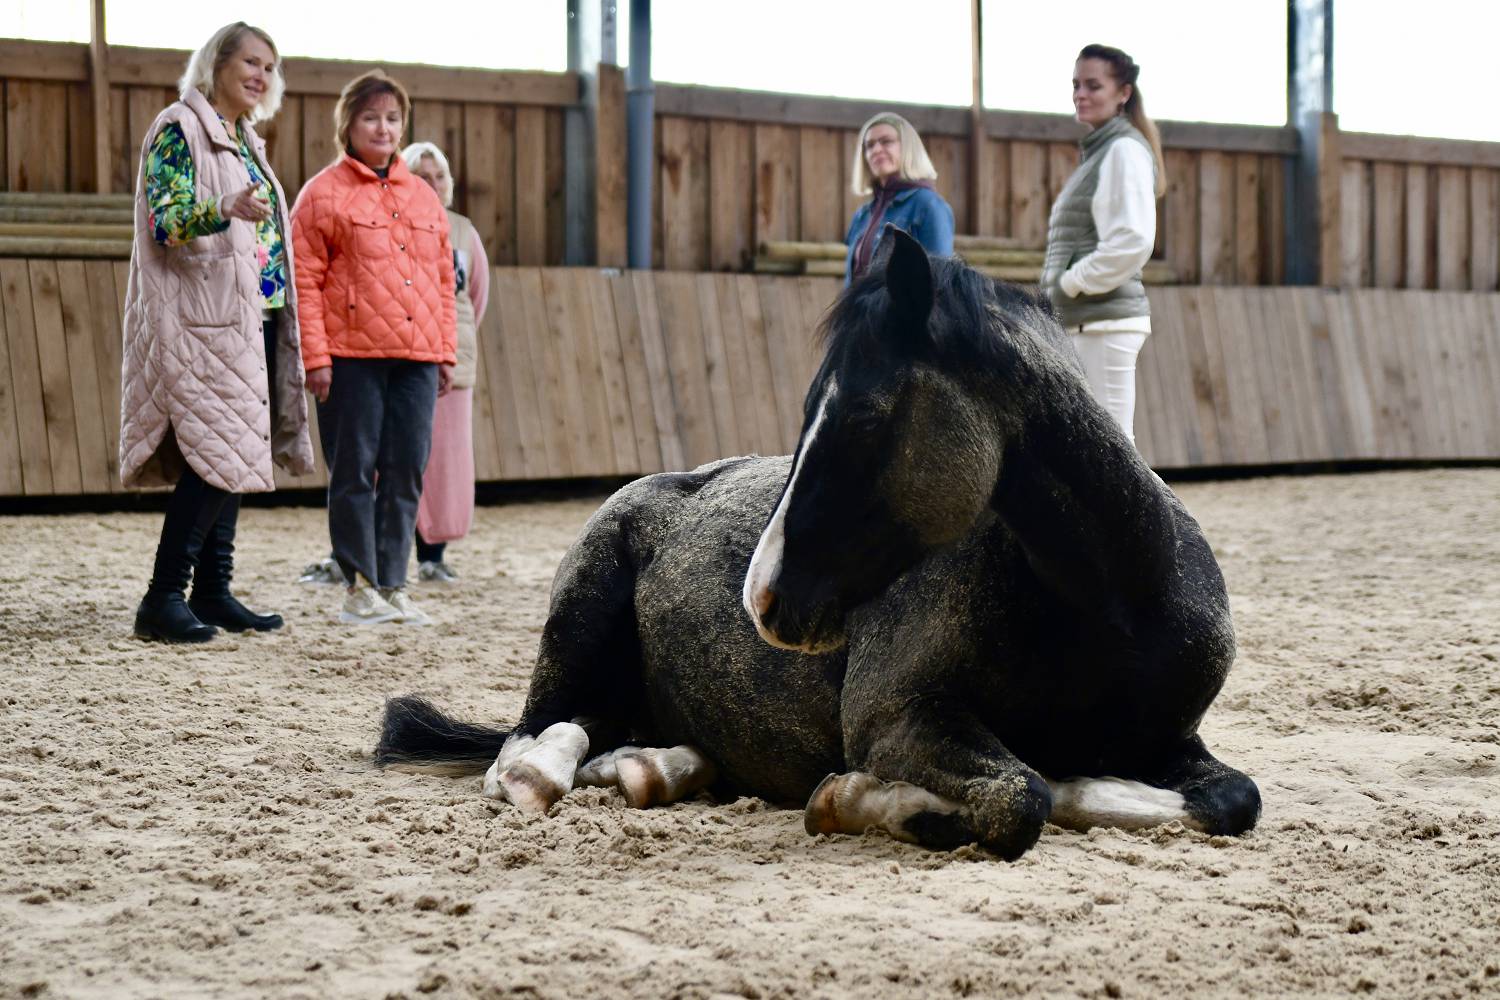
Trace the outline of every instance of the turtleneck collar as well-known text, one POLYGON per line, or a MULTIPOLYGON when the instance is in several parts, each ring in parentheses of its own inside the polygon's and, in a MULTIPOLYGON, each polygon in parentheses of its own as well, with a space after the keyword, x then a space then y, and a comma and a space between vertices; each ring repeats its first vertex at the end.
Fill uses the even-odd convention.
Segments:
POLYGON ((1086 158, 1092 155, 1113 139, 1133 129, 1129 119, 1123 115, 1116 115, 1104 124, 1086 134, 1080 141, 1083 157, 1086 158))

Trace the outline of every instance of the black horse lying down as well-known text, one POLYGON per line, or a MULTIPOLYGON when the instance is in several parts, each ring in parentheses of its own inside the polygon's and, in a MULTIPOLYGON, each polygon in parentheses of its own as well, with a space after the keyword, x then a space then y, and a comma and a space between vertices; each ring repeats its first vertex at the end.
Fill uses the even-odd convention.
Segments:
POLYGON ((1257 822, 1261 800, 1252 780, 1211 757, 1196 728, 1224 681, 1235 651, 1224 580, 1198 525, 1092 398, 1049 307, 1015 287, 991 282, 955 259, 931 259, 905 232, 887 230, 871 272, 841 295, 822 330, 827 354, 807 394, 802 435, 793 458, 741 458, 640 480, 618 491, 592 518, 559 567, 526 708, 511 732, 455 723, 416 697, 390 701, 376 763, 410 770, 488 772, 484 793, 543 811, 576 783, 617 784, 633 806, 673 800, 705 786, 806 805, 809 832, 859 832, 872 825, 933 848, 975 841, 1009 859, 1031 847, 1045 824, 1147 826, 1175 820, 1205 832, 1239 834, 1257 822))

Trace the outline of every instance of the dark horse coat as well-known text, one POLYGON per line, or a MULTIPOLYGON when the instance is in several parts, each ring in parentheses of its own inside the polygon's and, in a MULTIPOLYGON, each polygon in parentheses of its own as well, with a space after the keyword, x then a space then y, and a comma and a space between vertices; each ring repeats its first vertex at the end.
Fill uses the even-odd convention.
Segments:
POLYGON ((379 763, 488 762, 506 737, 535 736, 554 723, 584 719, 591 754, 607 751, 628 739, 655 746, 690 744, 716 766, 720 789, 801 804, 830 772, 858 771, 920 787, 952 805, 907 816, 898 832, 934 847, 975 840, 1008 857, 1029 848, 1054 810, 1055 779, 1110 776, 1178 794, 1185 822, 1210 832, 1242 833, 1258 818, 1260 796, 1251 780, 1211 757, 1195 732, 1233 662, 1234 641, 1223 577, 1197 524, 1093 399, 1048 305, 1015 287, 991 282, 954 259, 933 259, 896 229, 886 234, 871 273, 844 291, 825 324, 826 357, 808 392, 802 438, 793 458, 743 458, 639 480, 613 495, 592 518, 558 569, 529 698, 512 732, 454 724, 417 699, 396 699, 388 707, 379 763))

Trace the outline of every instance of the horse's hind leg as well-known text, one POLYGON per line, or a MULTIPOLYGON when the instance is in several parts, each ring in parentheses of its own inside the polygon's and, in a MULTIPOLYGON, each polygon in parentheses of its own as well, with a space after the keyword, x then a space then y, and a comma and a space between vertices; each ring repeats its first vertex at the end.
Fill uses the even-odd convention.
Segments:
POLYGON ((526 703, 519 721, 485 778, 485 795, 504 798, 530 811, 545 811, 573 786, 577 768, 585 758, 618 747, 642 701, 641 656, 634 612, 635 572, 627 553, 626 528, 605 509, 586 529, 559 567, 526 703))

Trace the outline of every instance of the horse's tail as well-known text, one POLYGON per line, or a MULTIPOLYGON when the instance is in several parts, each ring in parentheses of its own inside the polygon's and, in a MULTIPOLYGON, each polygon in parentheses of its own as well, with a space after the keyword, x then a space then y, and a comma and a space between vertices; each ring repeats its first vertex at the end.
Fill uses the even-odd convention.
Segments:
POLYGON ((385 707, 380 739, 373 759, 377 767, 408 772, 447 775, 466 775, 484 772, 494 761, 510 731, 459 722, 450 718, 425 699, 414 695, 388 699, 385 707))

